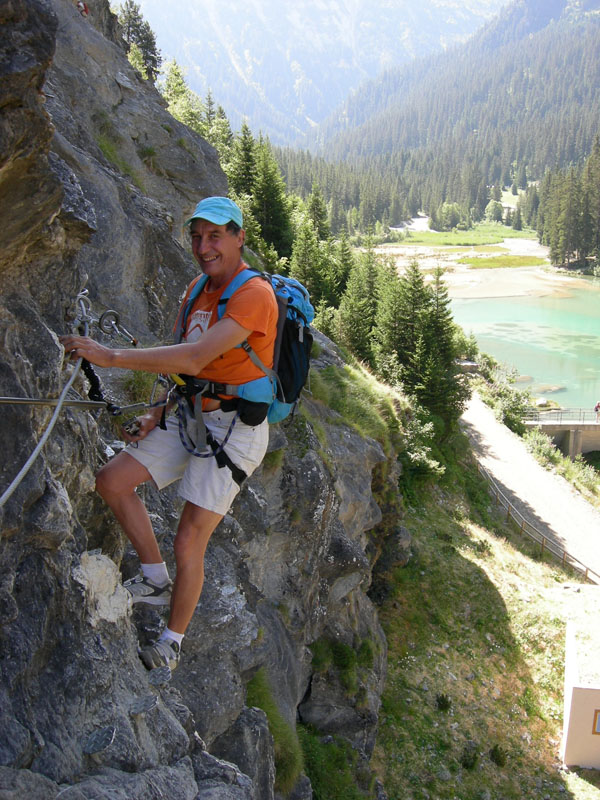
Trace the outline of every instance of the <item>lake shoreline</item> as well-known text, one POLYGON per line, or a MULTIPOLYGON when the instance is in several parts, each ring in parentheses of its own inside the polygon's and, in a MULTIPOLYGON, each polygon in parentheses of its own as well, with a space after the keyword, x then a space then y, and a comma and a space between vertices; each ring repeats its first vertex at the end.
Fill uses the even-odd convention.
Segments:
MULTIPOLYGON (((508 238, 488 244, 453 246, 447 243, 436 245, 434 237, 429 237, 425 244, 407 241, 380 246, 378 252, 393 257, 400 275, 414 259, 429 281, 436 267, 442 267, 454 319, 468 333, 474 333, 481 350, 515 369, 519 376, 518 387, 529 390, 534 397, 552 398, 563 407, 593 408, 600 395, 600 331, 597 320, 596 305, 600 297, 600 280, 553 268, 550 264, 548 249, 533 238, 508 238), (495 262, 503 253, 508 257, 520 256, 524 266, 514 267, 484 268, 486 258, 493 257, 495 262), (458 262, 466 256, 478 258, 476 269, 458 262)), ((413 229, 416 235, 426 229, 426 219, 418 218, 413 229)))

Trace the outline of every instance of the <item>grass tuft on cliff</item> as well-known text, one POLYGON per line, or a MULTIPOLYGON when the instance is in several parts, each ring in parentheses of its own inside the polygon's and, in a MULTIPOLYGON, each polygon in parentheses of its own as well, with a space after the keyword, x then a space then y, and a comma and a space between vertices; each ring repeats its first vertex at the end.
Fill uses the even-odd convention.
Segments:
POLYGON ((299 734, 305 756, 307 772, 310 777, 314 800, 367 800, 372 796, 372 792, 365 793, 357 787, 357 773, 359 769, 357 754, 348 742, 339 737, 325 736, 309 727, 300 725, 299 734))
POLYGON ((383 447, 387 456, 398 445, 401 431, 400 415, 408 406, 408 401, 400 392, 379 381, 370 373, 360 366, 346 365, 342 368, 330 366, 318 371, 311 372, 311 390, 314 397, 340 414, 344 422, 354 428, 363 436, 368 436, 378 441, 383 447))
POLYGON ((559 565, 540 558, 538 546, 518 533, 504 518, 496 516, 487 492, 465 450, 458 463, 450 464, 438 485, 416 490, 402 523, 413 533, 413 559, 392 573, 390 591, 379 611, 388 642, 388 677, 382 701, 379 732, 373 764, 391 800, 424 800, 428 798, 472 800, 533 798, 599 800, 600 775, 593 771, 562 771, 558 756, 562 727, 565 620, 575 618, 582 630, 596 631, 600 602, 597 587, 579 584, 580 578, 561 569, 559 565))
POLYGON ((258 707, 265 712, 274 744, 276 776, 275 787, 277 791, 287 794, 293 789, 302 771, 304 763, 302 750, 296 729, 287 722, 277 705, 265 669, 261 668, 252 678, 247 685, 247 692, 246 705, 258 707))

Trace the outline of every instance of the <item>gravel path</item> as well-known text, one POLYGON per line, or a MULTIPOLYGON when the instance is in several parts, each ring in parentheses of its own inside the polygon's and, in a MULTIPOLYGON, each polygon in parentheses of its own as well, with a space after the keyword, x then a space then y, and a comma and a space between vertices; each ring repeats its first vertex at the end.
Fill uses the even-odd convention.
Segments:
POLYGON ((475 393, 462 417, 462 425, 472 444, 474 452, 481 464, 491 473, 502 492, 527 521, 590 569, 600 575, 600 512, 579 495, 567 481, 542 467, 527 450, 522 440, 497 420, 491 410, 475 393))

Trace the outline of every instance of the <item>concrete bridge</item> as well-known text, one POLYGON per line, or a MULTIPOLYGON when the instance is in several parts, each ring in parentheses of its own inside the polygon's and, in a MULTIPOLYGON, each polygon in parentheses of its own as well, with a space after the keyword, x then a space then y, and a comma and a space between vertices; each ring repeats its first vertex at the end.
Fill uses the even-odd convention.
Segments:
POLYGON ((526 426, 539 428, 550 437, 563 454, 573 459, 579 454, 597 450, 600 450, 600 415, 597 416, 595 412, 587 409, 571 408, 572 409, 530 410, 523 420, 526 426))

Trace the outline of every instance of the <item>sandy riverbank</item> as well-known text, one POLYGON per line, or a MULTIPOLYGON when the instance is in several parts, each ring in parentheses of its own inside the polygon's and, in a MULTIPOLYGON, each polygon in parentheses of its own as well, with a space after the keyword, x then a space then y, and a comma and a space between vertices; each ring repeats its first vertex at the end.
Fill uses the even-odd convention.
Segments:
POLYGON ((509 269, 482 269, 472 270, 456 269, 445 274, 445 279, 451 299, 465 298, 480 299, 525 296, 567 296, 572 288, 583 288, 588 284, 580 278, 553 271, 550 267, 526 267, 509 269))
POLYGON ((424 271, 429 273, 440 265, 445 271, 444 279, 452 299, 465 298, 478 299, 523 296, 566 296, 571 288, 581 288, 587 285, 582 278, 556 271, 550 266, 547 247, 541 245, 535 240, 509 238, 498 245, 490 247, 489 255, 498 255, 499 249, 512 256, 530 257, 536 261, 541 258, 547 261, 547 265, 527 266, 516 268, 473 269, 458 261, 471 253, 484 259, 485 255, 481 248, 431 246, 427 245, 386 245, 378 248, 380 252, 394 257, 399 270, 403 270, 412 260, 416 260, 424 271))

